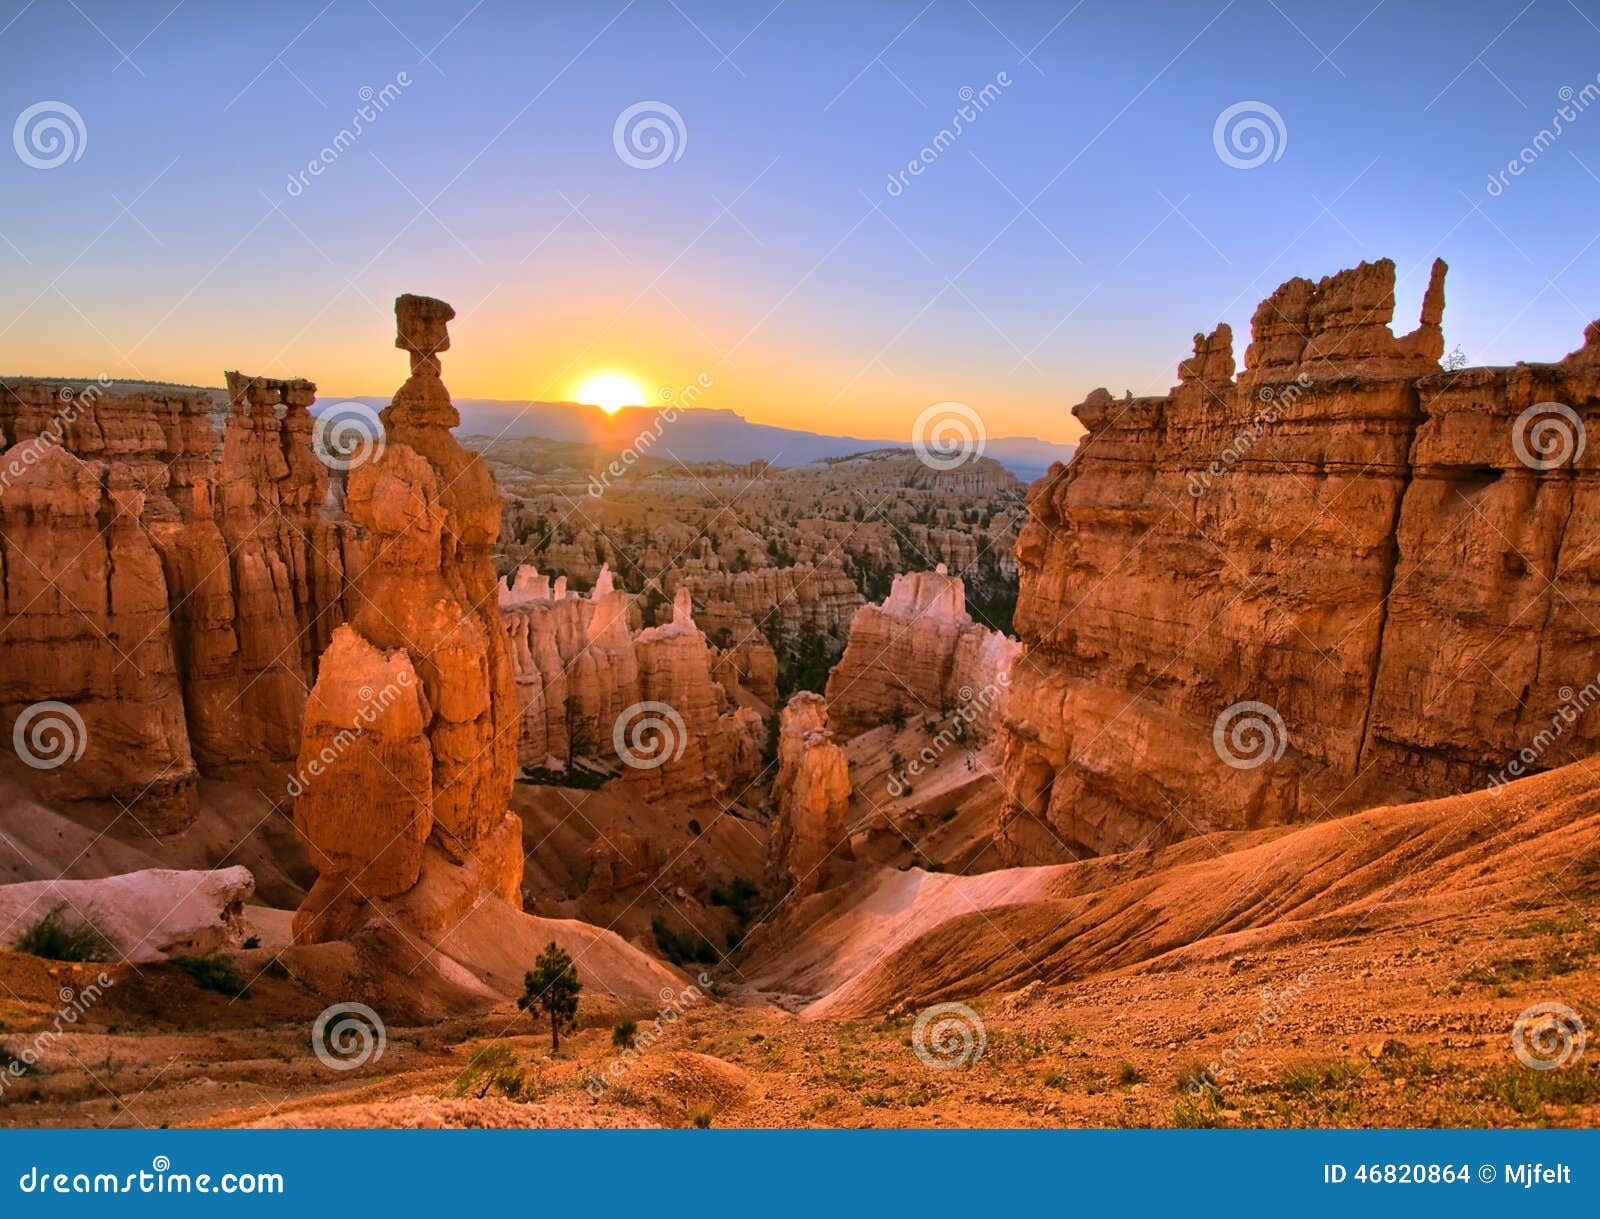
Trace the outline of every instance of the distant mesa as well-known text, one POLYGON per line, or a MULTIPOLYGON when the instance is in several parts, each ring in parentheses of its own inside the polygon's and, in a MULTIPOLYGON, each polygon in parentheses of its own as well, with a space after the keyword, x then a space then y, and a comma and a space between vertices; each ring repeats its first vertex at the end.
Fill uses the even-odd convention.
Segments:
MULTIPOLYGON (((911 442, 838 436, 751 422, 730 409, 681 408, 651 452, 682 462, 768 463, 789 467, 887 449, 912 453, 911 442)), ((609 453, 626 449, 640 433, 661 428, 656 408, 626 406, 610 414, 595 406, 566 402, 520 402, 458 397, 453 403, 462 416, 462 437, 486 436, 512 439, 533 437, 560 442, 589 444, 609 453)), ((1023 437, 999 437, 986 440, 983 457, 967 464, 977 466, 990 459, 1026 484, 1041 476, 1054 462, 1069 460, 1076 446, 1023 437)), ((384 399, 357 396, 354 400, 381 408, 384 399)))

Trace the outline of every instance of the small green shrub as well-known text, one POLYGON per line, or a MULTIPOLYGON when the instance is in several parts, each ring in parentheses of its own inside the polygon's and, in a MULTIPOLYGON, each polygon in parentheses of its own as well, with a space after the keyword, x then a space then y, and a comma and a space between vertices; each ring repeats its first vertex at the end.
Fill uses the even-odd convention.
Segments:
POLYGON ((598 790, 607 780, 609 776, 599 772, 587 770, 578 764, 564 771, 553 771, 543 768, 524 768, 518 776, 518 781, 532 785, 559 787, 588 790, 598 790))
POLYGON ((17 951, 53 960, 79 962, 98 962, 112 960, 116 954, 114 945, 94 924, 86 919, 76 927, 68 927, 63 913, 67 904, 63 902, 53 908, 34 924, 26 929, 14 944, 17 951))
POLYGON ((1341 1060, 1329 1060, 1292 1066, 1284 1071, 1281 1080, 1284 1089, 1292 1093, 1308 1095, 1331 1089, 1342 1089, 1359 1078, 1362 1071, 1357 1067, 1341 1060))
POLYGON ((234 958, 224 953, 214 953, 209 955, 173 957, 171 963, 186 972, 199 987, 235 998, 250 998, 248 981, 234 958))
POLYGON ((651 927, 658 949, 672 964, 681 965, 689 963, 716 964, 719 958, 714 945, 702 934, 693 931, 677 932, 670 927, 661 916, 657 916, 652 921, 651 927))
POLYGON ((1204 1100, 1194 1100, 1183 1098, 1174 1103, 1168 1123, 1174 1128, 1185 1129, 1208 1129, 1218 1127, 1221 1123, 1217 1107, 1204 1100))
POLYGON ((1542 1117, 1546 1104, 1566 1106, 1587 1105, 1600 1101, 1600 1072, 1592 1064, 1580 1062, 1572 1068, 1551 1070, 1532 1070, 1517 1066, 1510 1067, 1486 1080, 1489 1093, 1525 1118, 1542 1117))
POLYGON ((725 890, 720 886, 712 889, 710 896, 710 905, 728 907, 742 925, 746 924, 751 916, 753 904, 760 895, 759 887, 745 876, 734 877, 725 890))
POLYGON ((616 1022, 613 1026, 611 1040, 614 1047, 621 1049, 625 1049, 631 1046, 637 1033, 637 1020, 630 1018, 624 1018, 616 1022))
POLYGON ((523 1091, 524 1079, 519 1060, 511 1047, 501 1041, 476 1048, 469 1056, 467 1065, 457 1077, 454 1087, 455 1096, 464 1096, 470 1094, 480 1099, 496 1088, 509 1098, 517 1099, 523 1091))

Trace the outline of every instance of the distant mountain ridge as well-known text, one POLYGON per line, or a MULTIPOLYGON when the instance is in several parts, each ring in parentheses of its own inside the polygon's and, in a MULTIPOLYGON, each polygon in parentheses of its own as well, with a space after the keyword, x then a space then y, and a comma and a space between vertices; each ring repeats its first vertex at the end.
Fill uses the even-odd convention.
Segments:
MULTIPOLYGON (((662 425, 658 407, 626 407, 610 416, 597 407, 568 402, 515 402, 457 397, 453 400, 462 417, 461 433, 584 443, 605 451, 620 452, 633 446, 640 435, 661 432, 647 447, 651 455, 677 458, 683 462, 722 461, 738 464, 761 459, 780 466, 794 466, 886 448, 910 449, 910 441, 832 435, 751 422, 728 408, 679 408, 676 419, 662 425)), ((1069 461, 1076 447, 1027 437, 988 438, 983 451, 1026 483, 1041 477, 1055 461, 1069 461)), ((348 399, 322 398, 319 407, 334 401, 357 401, 381 410, 390 399, 362 396, 348 399)))
MULTIPOLYGON (((764 459, 780 466, 795 466, 887 448, 911 449, 911 441, 832 435, 751 422, 729 408, 683 408, 648 447, 653 454, 687 462, 724 461, 735 464, 764 459)), ((462 417, 461 433, 583 443, 613 453, 632 447, 640 435, 658 429, 659 407, 626 407, 609 416, 598 407, 570 402, 520 402, 475 398, 455 398, 454 402, 462 417)), ((1070 460, 1077 446, 1029 437, 988 437, 982 453, 1006 467, 1025 484, 1037 480, 1056 462, 1070 460)), ((226 408, 226 391, 220 388, 109 378, 118 393, 163 389, 204 390, 212 394, 220 409, 226 408)), ((313 416, 334 402, 355 401, 379 410, 390 404, 389 396, 358 396, 345 398, 324 394, 312 408, 313 416)), ((94 378, 34 378, 49 381, 88 381, 94 378)))

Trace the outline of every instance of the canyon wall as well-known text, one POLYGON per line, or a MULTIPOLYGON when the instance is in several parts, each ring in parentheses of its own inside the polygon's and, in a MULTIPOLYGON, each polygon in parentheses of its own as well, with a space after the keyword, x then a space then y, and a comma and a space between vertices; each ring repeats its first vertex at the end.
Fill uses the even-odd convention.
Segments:
POLYGON ((279 785, 298 748, 300 716, 319 653, 342 616, 343 529, 322 513, 327 473, 310 450, 312 384, 230 375, 226 419, 219 437, 207 392, 150 389, 114 396, 103 383, 0 382, 0 731, 31 741, 28 749, 2 751, 7 772, 52 800, 113 802, 155 835, 180 830, 192 820, 197 773, 279 785))
POLYGON ((669 622, 635 632, 630 627, 631 600, 604 568, 588 597, 568 592, 564 577, 554 582, 526 564, 499 586, 499 611, 508 642, 519 710, 518 761, 525 769, 565 772, 574 767, 618 773, 647 801, 669 797, 699 803, 748 784, 759 772, 765 732, 760 712, 734 705, 722 657, 695 622, 687 586, 678 588, 669 622))
POLYGON ((1026 650, 1014 665, 1004 716, 1006 808, 1001 836, 1013 862, 1136 848, 1214 829, 1312 820, 1380 803, 1453 793, 1570 761, 1600 748, 1600 717, 1580 714, 1600 693, 1600 616, 1594 548, 1596 455, 1581 440, 1600 413, 1600 328, 1590 326, 1585 347, 1559 363, 1442 371, 1445 264, 1435 263, 1416 331, 1393 335, 1395 267, 1386 259, 1313 282, 1290 279, 1256 309, 1244 369, 1236 378, 1230 329, 1199 335, 1168 396, 1118 399, 1098 389, 1074 410, 1089 433, 1071 466, 1055 468, 1029 492, 1030 518, 1018 542, 1022 586, 1015 621, 1026 650))
MULTIPOLYGON (((468 607, 509 646, 491 681, 514 692, 516 762, 561 771, 582 758, 616 767, 616 723, 627 708, 651 700, 670 705, 685 724, 679 756, 630 776, 651 797, 685 793, 710 774, 712 791, 746 780, 760 769, 761 712, 776 702, 776 658, 756 631, 717 650, 691 621, 640 633, 635 602, 603 572, 592 596, 579 598, 530 571, 503 593, 477 560, 499 500, 478 458, 461 451, 448 431, 457 418, 437 374, 421 366, 384 415, 386 460, 354 466, 315 452, 312 383, 228 374, 225 403, 204 391, 133 390, 21 380, 0 383, 0 726, 33 750, 0 750, 3 771, 48 800, 125 810, 152 834, 179 832, 194 820, 197 777, 231 779, 295 797, 307 785, 297 766, 308 709, 316 731, 337 736, 339 720, 358 710, 328 692, 311 699, 322 655, 391 678, 396 647, 435 648, 439 609, 426 600, 446 578, 449 607, 468 607), (349 616, 369 653, 349 639, 330 653, 336 629, 349 616)), ((428 768, 462 767, 472 734, 459 724, 428 768)), ((384 706, 375 733, 408 718, 403 707, 384 706)), ((422 682, 414 716, 442 716, 422 682)), ((799 599, 806 622, 819 614, 815 591, 799 599)), ((463 781, 441 774, 442 784, 468 800, 463 781)), ((396 775, 407 765, 384 757, 396 775)))
POLYGON ((829 674, 826 696, 835 732, 848 738, 890 721, 962 711, 963 727, 976 741, 988 738, 992 718, 1003 700, 1008 672, 1019 647, 1016 642, 975 622, 966 612, 964 583, 941 564, 933 571, 896 575, 889 595, 881 605, 866 604, 855 613, 844 653, 829 674))
MULTIPOLYGON (((798 651, 804 638, 826 636, 842 638, 863 598, 837 562, 819 566, 803 563, 787 567, 772 567, 736 572, 714 567, 703 567, 689 559, 665 575, 668 592, 687 586, 695 601, 705 605, 707 614, 754 625, 777 653, 792 654, 798 651)), ((735 642, 742 636, 738 627, 731 627, 735 642)))

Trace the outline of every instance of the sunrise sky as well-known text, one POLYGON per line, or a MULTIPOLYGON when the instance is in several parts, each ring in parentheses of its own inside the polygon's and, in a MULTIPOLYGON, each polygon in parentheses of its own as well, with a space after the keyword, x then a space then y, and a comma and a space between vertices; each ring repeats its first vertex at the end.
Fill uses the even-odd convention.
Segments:
POLYGON ((1600 0, 1440 4, 1438 16, 1304 0, 1153 4, 1073 3, 650 0, 528 5, 496 0, 344 0, 264 5, 0 1, 7 60, 0 101, 15 147, 0 159, 0 373, 119 376, 219 384, 224 368, 314 378, 325 397, 391 393, 405 371, 393 342, 392 297, 407 290, 441 297, 458 308, 445 378, 457 396, 558 400, 603 371, 627 375, 651 392, 710 378, 703 401, 763 422, 878 438, 902 438, 927 404, 956 399, 981 410, 989 434, 1075 438, 1069 407, 1095 386, 1162 392, 1195 331, 1228 320, 1243 343, 1253 305, 1281 280, 1390 255, 1400 265, 1399 328, 1413 325, 1431 258, 1450 260, 1446 338, 1476 364, 1554 358, 1579 345, 1584 323, 1600 314, 1600 118, 1577 93, 1600 72, 1600 0), (18 150, 24 112, 41 101, 66 103, 82 118, 81 156, 38 169, 18 150), (1275 159, 1237 169, 1213 145, 1218 115, 1249 100, 1281 116, 1275 159), (629 165, 613 140, 617 117, 638 102, 666 103, 682 120, 663 165, 629 165), (317 176, 294 180, 350 123, 365 90, 395 86, 380 115, 317 176), (1530 145, 1569 95, 1577 117, 1494 193, 1489 178, 1530 145), (967 95, 995 86, 960 137, 934 147, 967 95), (920 175, 889 185, 925 147, 935 153, 920 175))

